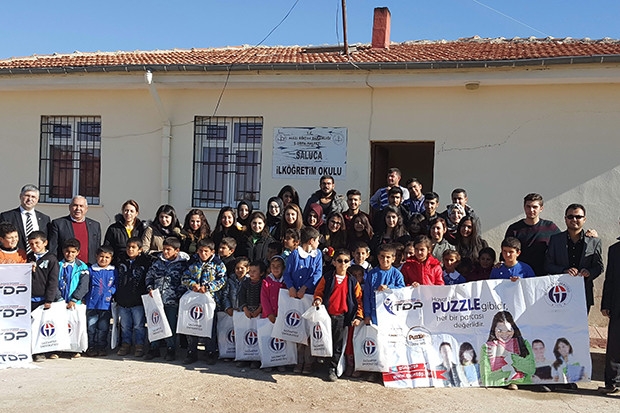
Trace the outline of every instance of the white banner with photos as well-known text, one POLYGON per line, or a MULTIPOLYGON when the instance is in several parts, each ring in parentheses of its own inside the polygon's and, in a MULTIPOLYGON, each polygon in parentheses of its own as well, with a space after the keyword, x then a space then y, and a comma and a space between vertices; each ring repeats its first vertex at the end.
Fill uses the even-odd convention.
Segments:
POLYGON ((385 387, 457 387, 504 386, 511 383, 522 384, 567 383, 589 381, 591 377, 591 365, 584 283, 583 278, 565 274, 523 279, 513 282, 509 280, 488 280, 450 286, 423 286, 376 292, 379 346, 369 347, 366 352, 378 351, 377 347, 387 356, 383 376, 385 387))

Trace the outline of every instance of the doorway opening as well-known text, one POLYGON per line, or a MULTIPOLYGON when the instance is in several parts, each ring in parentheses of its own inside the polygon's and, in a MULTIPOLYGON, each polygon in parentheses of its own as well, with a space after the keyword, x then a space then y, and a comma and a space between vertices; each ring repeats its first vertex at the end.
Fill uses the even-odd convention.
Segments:
POLYGON ((379 188, 386 186, 387 169, 394 167, 400 168, 402 175, 400 185, 404 187, 407 180, 415 177, 422 184, 423 192, 433 191, 434 163, 435 143, 431 141, 429 142, 371 142, 371 171, 370 178, 371 190, 370 195, 374 194, 379 188))

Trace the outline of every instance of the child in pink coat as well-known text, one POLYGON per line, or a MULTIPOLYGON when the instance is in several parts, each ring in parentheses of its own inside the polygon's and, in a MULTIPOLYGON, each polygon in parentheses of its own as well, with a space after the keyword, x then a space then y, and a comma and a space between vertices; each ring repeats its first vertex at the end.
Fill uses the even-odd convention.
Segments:
POLYGON ((282 276, 284 271, 285 264, 284 260, 279 254, 270 259, 269 273, 262 282, 261 295, 260 299, 262 308, 261 318, 267 318, 274 324, 278 311, 278 299, 280 289, 286 288, 283 282, 282 276))

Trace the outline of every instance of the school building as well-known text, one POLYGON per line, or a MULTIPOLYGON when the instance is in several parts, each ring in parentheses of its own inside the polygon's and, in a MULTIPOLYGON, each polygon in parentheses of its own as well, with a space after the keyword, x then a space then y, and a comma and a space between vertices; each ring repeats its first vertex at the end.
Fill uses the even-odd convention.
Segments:
POLYGON ((67 204, 74 193, 85 195, 91 204, 88 215, 107 227, 126 199, 133 198, 141 205, 141 219, 151 219, 160 203, 172 203, 181 217, 192 207, 204 208, 212 224, 218 209, 247 198, 264 210, 267 199, 287 183, 297 188, 303 203, 317 187, 320 174, 334 175, 338 193, 355 187, 364 193, 363 209, 367 209, 369 196, 384 183, 387 167, 398 166, 405 177, 418 177, 426 190, 438 192, 443 210, 453 188, 462 187, 468 190, 469 201, 482 221, 485 239, 497 249, 508 224, 522 218, 522 197, 529 192, 539 192, 546 198, 544 215, 564 230, 563 209, 573 201, 585 204, 588 214, 587 226, 597 229, 606 249, 618 236, 618 195, 620 191, 619 141, 620 121, 620 41, 607 39, 484 39, 475 37, 453 41, 414 41, 396 44, 389 40, 390 18, 387 9, 376 9, 372 43, 351 45, 346 55, 342 47, 248 46, 213 49, 79 53, 6 59, 0 61, 0 155, 3 178, 0 182, 0 211, 17 206, 19 188, 26 183, 37 183, 41 189, 40 209, 53 217, 67 214, 67 204))

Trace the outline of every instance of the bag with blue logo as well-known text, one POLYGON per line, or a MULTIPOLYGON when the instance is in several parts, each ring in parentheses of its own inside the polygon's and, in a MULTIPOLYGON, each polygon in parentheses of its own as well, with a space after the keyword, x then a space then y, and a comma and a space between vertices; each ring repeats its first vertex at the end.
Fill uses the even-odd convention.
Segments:
POLYGON ((235 343, 235 339, 233 317, 228 315, 226 312, 217 312, 217 328, 218 348, 219 358, 224 359, 234 359, 236 354, 235 343))
POLYGON ((235 336, 236 355, 235 360, 240 361, 260 361, 261 359, 258 341, 257 318, 249 318, 242 312, 235 311, 233 314, 234 332, 235 336))
POLYGON ((272 337, 272 333, 274 324, 267 318, 262 318, 257 320, 257 325, 261 363, 261 368, 290 365, 297 364, 297 348, 296 343, 272 337))
POLYGON ((306 310, 312 307, 313 295, 307 294, 301 299, 290 297, 288 289, 282 289, 279 291, 278 308, 278 312, 273 329, 272 335, 277 338, 298 343, 307 344, 308 340, 307 322, 302 316, 306 310))
POLYGON ((207 337, 211 338, 212 332, 214 314, 216 305, 210 293, 200 293, 192 291, 187 291, 181 298, 179 302, 178 319, 176 333, 200 337, 207 337))
POLYGON ((308 326, 310 333, 310 341, 311 355, 317 357, 332 357, 333 353, 333 349, 331 325, 331 319, 324 305, 320 304, 318 307, 312 306, 303 313, 302 317, 307 320, 308 326))
POLYGON ((65 350, 75 352, 85 352, 88 348, 87 322, 86 315, 86 305, 82 304, 76 304, 74 308, 70 309, 66 309, 68 320, 68 329, 70 341, 70 347, 65 350))
POLYGON ((382 349, 378 337, 378 327, 375 325, 363 325, 356 326, 353 337, 353 341, 355 364, 355 371, 361 371, 382 372, 386 371, 387 362, 387 358, 382 349))
POLYGON ((152 297, 148 294, 142 295, 141 297, 143 302, 147 324, 148 338, 151 343, 172 336, 172 331, 170 327, 164 311, 164 307, 159 289, 154 289, 152 292, 152 297))
POLYGON ((66 304, 63 300, 51 304, 50 308, 46 310, 41 306, 31 312, 32 322, 32 354, 37 354, 55 351, 63 351, 70 348, 70 342, 66 304))

